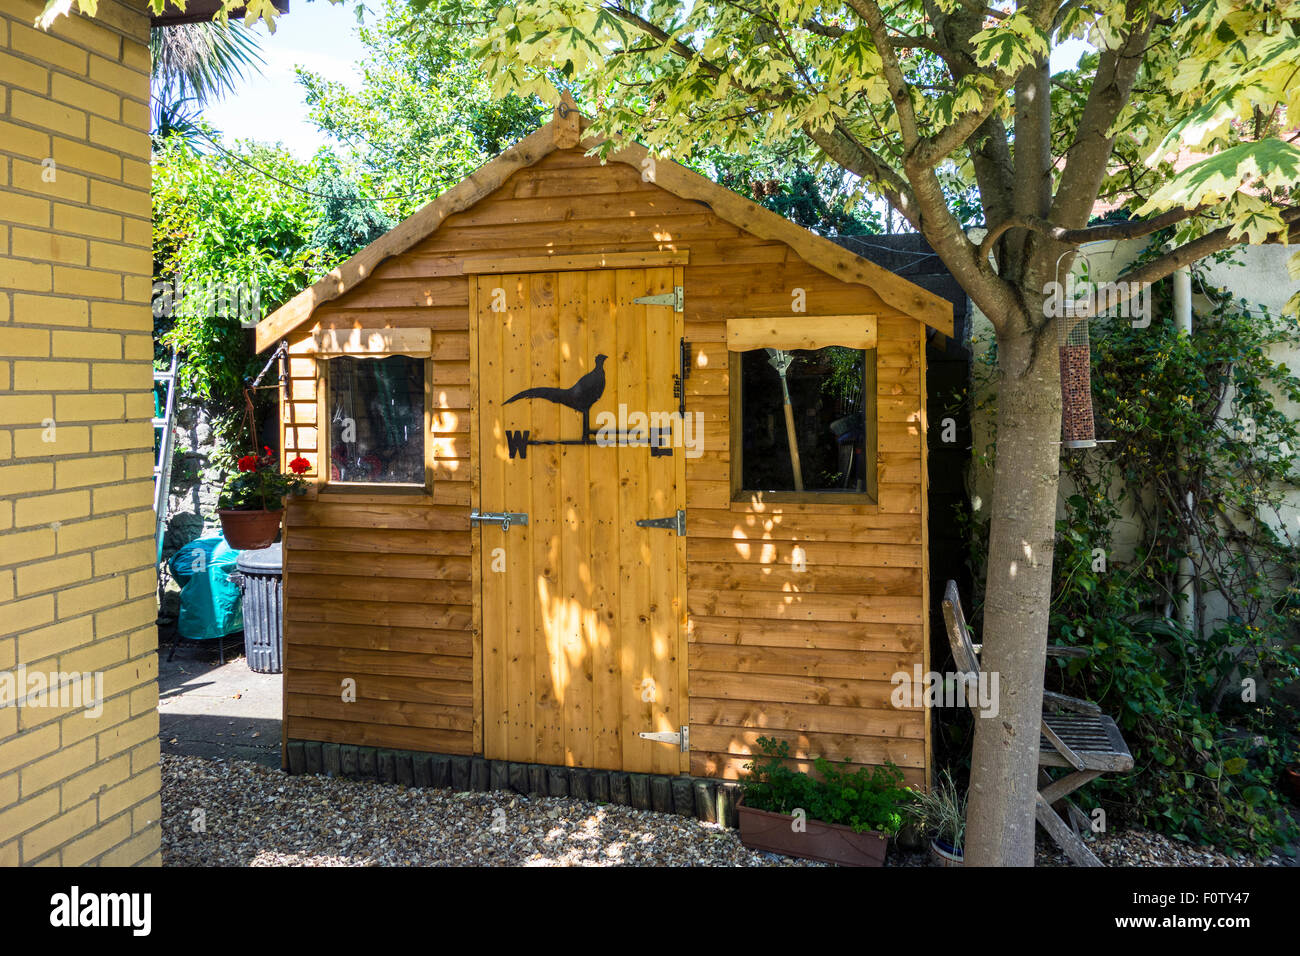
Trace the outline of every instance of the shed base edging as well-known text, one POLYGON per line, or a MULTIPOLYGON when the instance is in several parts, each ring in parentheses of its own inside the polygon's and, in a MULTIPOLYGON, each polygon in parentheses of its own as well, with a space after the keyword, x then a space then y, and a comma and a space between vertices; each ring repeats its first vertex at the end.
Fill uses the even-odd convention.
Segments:
POLYGON ((738 782, 682 775, 672 776, 493 760, 479 756, 453 755, 293 739, 285 745, 288 774, 316 774, 421 787, 447 788, 459 791, 510 791, 525 795, 567 797, 691 817, 735 829, 738 825, 736 806, 742 792, 738 782))

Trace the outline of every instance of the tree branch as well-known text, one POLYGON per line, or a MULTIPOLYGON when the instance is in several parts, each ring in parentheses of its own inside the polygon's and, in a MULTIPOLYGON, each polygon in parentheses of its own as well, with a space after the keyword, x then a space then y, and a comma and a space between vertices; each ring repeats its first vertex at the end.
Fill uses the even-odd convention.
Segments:
POLYGON ((809 32, 821 36, 833 39, 838 39, 850 32, 844 28, 832 25, 824 24, 812 18, 808 18, 801 22, 802 27, 809 32))
POLYGON ((614 3, 606 3, 604 8, 651 37, 669 45, 673 52, 684 59, 696 61, 715 78, 721 74, 721 69, 707 60, 697 51, 679 40, 674 39, 669 33, 641 16, 614 3))
MULTIPOLYGON (((1007 129, 1000 116, 994 112, 975 133, 970 144, 972 163, 984 210, 986 226, 995 226, 1012 214, 1011 204, 1015 189, 1014 166, 1010 151, 1007 129)), ((987 262, 987 255, 982 255, 981 262, 987 262)))
POLYGON ((914 195, 906 180, 877 154, 863 144, 838 122, 830 133, 812 128, 805 128, 804 132, 829 158, 866 181, 873 183, 914 228, 920 231, 920 216, 914 195))
MULTIPOLYGON (((1012 202, 1013 220, 1044 216, 1050 207, 1052 179, 1050 78, 1047 61, 1046 57, 1037 63, 1024 69, 1015 83, 1014 162, 1016 188, 1012 202)), ((1032 232, 1003 238, 998 264, 1000 275, 1013 280, 1022 277, 1032 249, 1032 232)))
POLYGON ((881 10, 874 0, 848 0, 849 4, 862 18, 869 30, 882 61, 882 70, 897 112, 905 151, 910 151, 917 144, 919 136, 916 118, 907 83, 900 66, 896 51, 891 43, 881 10))
MULTIPOLYGON (((1230 225, 1213 231, 1146 263, 1119 277, 1118 281, 1126 282, 1133 286, 1152 283, 1168 276, 1176 270, 1231 246, 1243 243, 1240 238, 1229 238, 1234 227, 1230 225)), ((1282 214, 1283 221, 1289 226, 1300 223, 1300 206, 1286 209, 1282 214)))
MULTIPOLYGON (((1049 218, 1070 228, 1082 227, 1087 222, 1104 179, 1114 140, 1110 132, 1113 123, 1129 100, 1150 31, 1150 23, 1136 22, 1124 42, 1116 49, 1102 51, 1096 73, 1078 125, 1074 142, 1067 154, 1065 166, 1060 176, 1049 218)), ((1130 0, 1126 10, 1131 21, 1140 15, 1135 0, 1130 0)))
POLYGON ((1176 209, 1147 220, 1134 220, 1110 223, 1077 229, 1068 229, 1055 225, 1044 218, 1031 215, 1010 217, 988 232, 981 243, 980 254, 982 259, 987 259, 998 239, 1007 231, 1014 228, 1023 228, 1045 235, 1058 242, 1073 245, 1080 245, 1088 242, 1112 239, 1121 240, 1140 238, 1204 212, 1207 207, 1202 206, 1192 209, 1176 209))
MULTIPOLYGON (((1107 305, 1116 305, 1133 297, 1141 288, 1167 277, 1177 270, 1224 249, 1241 244, 1241 238, 1232 238, 1233 224, 1215 230, 1123 274, 1115 280, 1105 297, 1107 305)), ((1102 297, 1095 295, 1084 306, 1073 311, 1075 318, 1086 318, 1094 315, 1102 297)), ((1291 207, 1284 212, 1282 218, 1289 226, 1300 222, 1300 207, 1291 207)))

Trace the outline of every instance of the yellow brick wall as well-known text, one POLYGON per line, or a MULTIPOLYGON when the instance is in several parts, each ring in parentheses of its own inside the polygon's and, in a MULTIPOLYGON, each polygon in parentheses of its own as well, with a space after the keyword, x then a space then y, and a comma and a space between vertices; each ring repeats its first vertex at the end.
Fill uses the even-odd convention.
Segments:
POLYGON ((46 34, 31 25, 44 4, 36 0, 0 0, 0 675, 24 665, 28 672, 103 675, 102 713, 96 718, 52 700, 43 706, 0 707, 0 865, 159 863, 160 819, 152 482, 149 140, 149 20, 142 0, 100 0, 97 18, 64 17, 46 34))

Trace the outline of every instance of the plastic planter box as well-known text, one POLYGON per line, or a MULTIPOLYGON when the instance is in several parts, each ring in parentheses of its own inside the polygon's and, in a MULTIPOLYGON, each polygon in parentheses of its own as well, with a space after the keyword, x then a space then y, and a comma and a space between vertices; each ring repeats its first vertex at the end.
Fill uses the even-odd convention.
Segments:
POLYGON ((851 827, 808 819, 802 832, 793 830, 793 816, 754 809, 746 806, 742 798, 738 807, 741 842, 751 848, 779 854, 848 866, 879 867, 884 865, 888 839, 883 833, 872 831, 857 833, 851 827))

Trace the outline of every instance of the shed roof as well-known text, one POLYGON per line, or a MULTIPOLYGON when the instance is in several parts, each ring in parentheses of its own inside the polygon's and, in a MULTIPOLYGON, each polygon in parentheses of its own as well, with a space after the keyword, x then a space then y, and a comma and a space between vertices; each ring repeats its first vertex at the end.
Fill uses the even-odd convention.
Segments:
MULTIPOLYGON (((570 146, 579 138, 572 119, 564 120, 558 116, 499 155, 344 262, 261 321, 256 327, 256 347, 259 353, 310 319, 316 308, 343 295, 367 280, 384 260, 407 251, 436 231, 448 217, 466 210, 499 188, 513 173, 533 165, 556 150, 570 146)), ((654 184, 680 197, 706 203, 716 216, 756 236, 785 243, 807 263, 839 280, 870 288, 887 304, 950 337, 953 330, 953 308, 949 301, 808 230, 673 161, 655 158, 654 184)), ((608 161, 624 163, 640 170, 649 152, 637 143, 609 155, 608 161)), ((580 144, 589 150, 601 142, 587 137, 580 144)), ((589 121, 581 117, 578 129, 584 129, 589 121)))

